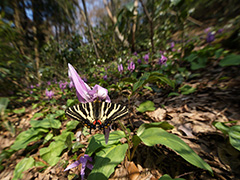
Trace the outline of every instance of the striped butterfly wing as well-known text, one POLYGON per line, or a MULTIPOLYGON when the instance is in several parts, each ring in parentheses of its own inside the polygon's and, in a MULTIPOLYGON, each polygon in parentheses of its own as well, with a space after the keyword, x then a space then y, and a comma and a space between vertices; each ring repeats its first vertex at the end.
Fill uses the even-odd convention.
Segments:
POLYGON ((101 129, 107 128, 111 125, 112 121, 115 121, 121 118, 126 115, 127 115, 128 111, 127 107, 120 104, 109 103, 105 102, 97 101, 93 101, 95 102, 91 102, 77 105, 67 108, 66 113, 68 115, 72 118, 79 121, 85 126, 91 129, 96 129, 96 125, 98 125, 98 128, 101 129))

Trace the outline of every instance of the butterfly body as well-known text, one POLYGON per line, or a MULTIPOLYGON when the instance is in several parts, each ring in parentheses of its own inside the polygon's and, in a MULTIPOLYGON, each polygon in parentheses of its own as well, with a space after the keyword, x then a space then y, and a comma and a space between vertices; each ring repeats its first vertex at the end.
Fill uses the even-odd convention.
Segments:
POLYGON ((73 106, 66 109, 66 114, 72 118, 76 120, 81 121, 82 124, 91 130, 92 129, 97 129, 95 128, 101 129, 108 128, 111 124, 112 122, 117 120, 124 116, 128 113, 128 111, 127 107, 120 104, 117 104, 99 101, 96 101, 92 102, 84 103, 77 105, 73 106))

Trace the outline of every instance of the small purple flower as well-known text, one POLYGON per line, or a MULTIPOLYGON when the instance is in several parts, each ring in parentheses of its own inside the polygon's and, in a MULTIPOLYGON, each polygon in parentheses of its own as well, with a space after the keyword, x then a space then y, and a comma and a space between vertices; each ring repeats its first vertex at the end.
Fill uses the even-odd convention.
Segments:
POLYGON ((64 82, 60 81, 59 84, 59 86, 62 91, 63 93, 65 88, 66 89, 68 82, 64 82))
POLYGON ((172 42, 171 41, 170 46, 171 49, 174 48, 175 44, 176 43, 172 42))
POLYGON ((209 27, 205 29, 204 32, 207 33, 211 30, 211 27, 209 27))
POLYGON ((213 32, 209 32, 207 35, 206 41, 208 42, 206 43, 210 43, 215 40, 215 36, 213 32))
POLYGON ((45 91, 45 93, 48 98, 48 99, 52 99, 53 95, 54 97, 54 92, 52 90, 50 91, 49 92, 47 88, 45 91))
POLYGON ((119 65, 118 66, 118 70, 121 74, 123 71, 123 65, 121 64, 119 65))
POLYGON ((128 66, 128 70, 132 72, 133 70, 134 72, 135 66, 135 65, 133 61, 132 60, 128 66))
POLYGON ((168 58, 163 55, 161 55, 161 58, 159 60, 159 64, 161 65, 166 64, 167 59, 168 58))
POLYGON ((30 94, 33 94, 33 91, 31 89, 30 94))
POLYGON ((217 33, 220 34, 224 31, 224 28, 222 28, 218 30, 217 33))
POLYGON ((135 51, 133 54, 133 55, 138 56, 137 52, 135 51))
POLYGON ((148 63, 149 57, 149 53, 145 54, 143 58, 145 61, 146 62, 148 63))
POLYGON ((47 85, 50 86, 51 84, 51 82, 49 81, 47 81, 47 85))
POLYGON ((138 59, 137 62, 139 64, 143 63, 142 62, 141 59, 138 59))
POLYGON ((35 87, 40 87, 40 83, 39 83, 35 85, 37 86, 35 87))
POLYGON ((91 170, 93 169, 93 165, 89 163, 89 161, 92 162, 92 157, 88 156, 90 155, 84 154, 84 156, 81 156, 80 159, 69 165, 64 171, 66 171, 73 168, 78 166, 78 165, 82 164, 81 171, 80 176, 81 174, 81 178, 82 180, 84 179, 85 171, 86 167, 91 170))
POLYGON ((34 85, 30 85, 30 88, 33 89, 34 87, 34 85))
POLYGON ((107 78, 107 75, 104 75, 103 77, 103 81, 104 79, 106 82, 107 78))

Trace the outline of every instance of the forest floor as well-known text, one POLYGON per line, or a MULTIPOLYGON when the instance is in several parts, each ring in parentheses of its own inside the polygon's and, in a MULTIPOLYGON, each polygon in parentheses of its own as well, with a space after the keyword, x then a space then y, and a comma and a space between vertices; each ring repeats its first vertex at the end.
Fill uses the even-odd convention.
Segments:
MULTIPOLYGON (((227 136, 213 126, 212 122, 223 122, 229 125, 240 125, 240 75, 238 66, 222 67, 213 62, 208 64, 206 68, 199 70, 200 76, 187 82, 187 84, 198 89, 192 94, 167 97, 155 92, 144 90, 142 95, 131 100, 130 104, 133 105, 130 109, 130 119, 134 127, 133 132, 143 123, 157 122, 166 121, 175 127, 170 132, 175 134, 185 142, 206 162, 210 165, 214 173, 213 176, 208 172, 191 165, 180 156, 172 150, 162 145, 158 145, 151 147, 144 146, 143 144, 138 147, 132 162, 125 160, 116 167, 114 174, 111 175, 110 179, 133 180, 140 179, 145 180, 149 179, 156 180, 165 174, 169 174, 173 178, 184 178, 187 180, 197 179, 206 180, 235 180, 240 179, 240 152, 232 147, 227 136), (155 103, 156 110, 151 112, 139 113, 135 109, 140 103, 149 99, 155 103)), ((40 179, 48 180, 63 179, 68 179, 69 172, 65 172, 61 160, 57 165, 48 168, 41 172, 39 168, 32 168, 25 172, 23 179, 40 179)), ((17 124, 18 134, 23 130, 27 130, 30 126, 30 120, 39 109, 32 109, 31 105, 28 105, 24 114, 20 116, 9 114, 9 121, 14 124, 17 124)), ((0 180, 7 180, 12 179, 14 169, 17 163, 25 157, 25 150, 20 150, 8 159, 4 160, 3 164, 6 168, 0 173, 0 180)), ((0 129, 0 153, 5 148, 11 146, 17 137, 5 129, 0 129)), ((36 154, 35 158, 39 158, 39 152, 37 148, 30 154, 36 154)), ((71 169, 71 173, 79 174, 80 168, 71 169)), ((62 155, 62 159, 66 160, 69 158, 67 152, 62 155)), ((81 143, 88 144, 87 137, 82 139, 81 143)), ((125 118, 124 123, 125 125, 129 124, 129 118, 125 118)), ((113 103, 119 100, 112 98, 113 103)), ((86 149, 82 148, 83 154, 86 149)), ((127 101, 121 98, 120 101, 127 101)))
MULTIPOLYGON (((187 83, 192 86, 197 87, 197 91, 191 94, 172 97, 162 97, 160 94, 147 91, 142 95, 134 99, 131 103, 135 106, 139 105, 142 101, 151 100, 155 103, 156 110, 142 114, 133 109, 130 115, 134 128, 137 128, 143 123, 166 121, 175 127, 171 132, 177 135, 184 141, 205 161, 211 166, 214 172, 214 176, 212 176, 206 171, 197 168, 187 162, 170 149, 162 145, 157 145, 153 147, 148 147, 140 144, 131 163, 126 160, 117 166, 115 172, 110 179, 158 179, 164 174, 168 174, 175 178, 196 179, 210 179, 229 180, 240 179, 240 152, 232 147, 229 143, 228 137, 225 137, 223 133, 215 128, 212 124, 214 122, 227 122, 236 121, 233 125, 240 125, 240 77, 238 67, 226 67, 224 68, 217 66, 210 65, 201 72, 202 76, 191 80, 187 83), (221 77, 228 77, 226 80, 217 80, 221 77)), ((39 168, 32 168, 24 173, 24 179, 67 179, 68 172, 63 172, 64 169, 60 163, 55 166, 47 168, 43 172, 39 172, 39 168)), ((14 169, 16 165, 24 156, 24 149, 12 155, 9 159, 4 161, 5 168, 0 175, 0 180, 7 180, 12 178, 14 169)), ((24 130, 30 127, 30 120, 36 111, 28 107, 25 114, 22 117, 12 116, 10 122, 19 124, 18 128, 24 130)), ((0 135, 0 151, 9 146, 13 143, 15 139, 9 131, 1 129, 0 135)), ((84 138, 81 142, 87 144, 87 138, 84 138)), ((67 160, 67 153, 62 156, 63 159, 67 160)), ((76 173, 80 170, 76 168, 72 170, 76 173)), ((129 123, 125 118, 125 124, 129 123)), ((38 154, 37 149, 34 153, 38 154)))

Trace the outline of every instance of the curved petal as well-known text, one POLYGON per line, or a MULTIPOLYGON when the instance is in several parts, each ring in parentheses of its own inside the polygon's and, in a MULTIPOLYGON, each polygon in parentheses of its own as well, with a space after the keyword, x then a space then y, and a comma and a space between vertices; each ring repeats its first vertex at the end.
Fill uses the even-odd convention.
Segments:
POLYGON ((95 85, 92 90, 92 91, 88 93, 93 96, 93 99, 97 99, 97 98, 101 100, 107 100, 105 101, 110 102, 110 97, 108 95, 108 90, 104 88, 99 85, 95 85))
POLYGON ((68 74, 70 79, 73 83, 75 87, 79 101, 82 103, 87 102, 91 102, 92 100, 91 96, 89 95, 89 91, 91 91, 91 89, 80 77, 74 68, 70 63, 68 63, 69 71, 68 69, 68 74))
POLYGON ((67 167, 64 171, 66 171, 73 168, 78 166, 78 164, 79 166, 81 162, 79 161, 81 160, 78 160, 76 161, 67 167))

